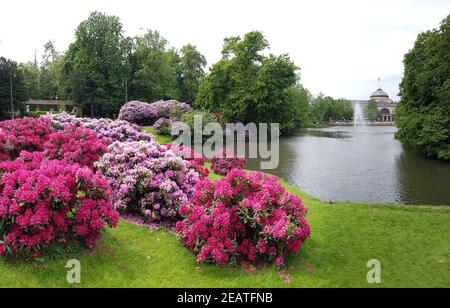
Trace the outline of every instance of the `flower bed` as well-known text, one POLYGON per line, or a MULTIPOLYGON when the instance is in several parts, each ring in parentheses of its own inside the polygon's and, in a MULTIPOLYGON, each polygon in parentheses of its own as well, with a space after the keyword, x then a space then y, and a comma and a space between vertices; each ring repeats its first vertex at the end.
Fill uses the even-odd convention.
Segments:
POLYGON ((236 156, 235 154, 228 151, 224 149, 220 154, 216 154, 211 160, 211 168, 216 174, 223 175, 227 175, 231 170, 236 169, 241 169, 245 167, 246 163, 246 159, 241 157, 236 156))
POLYGON ((108 138, 114 141, 124 142, 135 141, 153 141, 155 136, 141 131, 139 127, 126 121, 105 119, 99 119, 81 118, 63 113, 64 114, 50 115, 45 116, 45 118, 50 119, 53 126, 57 129, 61 130, 67 125, 79 127, 84 127, 89 129, 96 133, 100 139, 108 138))
POLYGON ((154 142, 136 142, 122 143, 116 142, 109 146, 109 151, 95 165, 101 170, 110 182, 113 192, 115 207, 122 212, 132 212, 141 214, 149 221, 158 221, 166 219, 174 219, 178 217, 178 207, 187 201, 194 190, 194 186, 199 180, 199 174, 193 170, 188 162, 176 156, 172 151, 168 151, 167 147, 154 142))
POLYGON ((43 152, 23 152, 18 160, 0 163, 0 255, 21 256, 39 256, 42 251, 51 246, 69 242, 77 242, 92 247, 102 234, 103 228, 107 225, 114 228, 118 221, 118 213, 112 209, 110 197, 110 187, 104 177, 99 173, 94 173, 88 168, 58 160, 47 160, 43 152))
POLYGON ((204 180, 195 186, 196 190, 188 205, 181 206, 179 211, 185 220, 177 222, 177 230, 186 246, 197 255, 197 262, 210 262, 222 265, 247 261, 254 262, 264 260, 274 262, 278 266, 284 265, 285 256, 292 253, 297 253, 310 235, 310 228, 305 218, 307 211, 303 206, 300 198, 286 192, 276 177, 270 177, 261 173, 247 173, 243 170, 233 169, 226 178, 215 182, 204 180))

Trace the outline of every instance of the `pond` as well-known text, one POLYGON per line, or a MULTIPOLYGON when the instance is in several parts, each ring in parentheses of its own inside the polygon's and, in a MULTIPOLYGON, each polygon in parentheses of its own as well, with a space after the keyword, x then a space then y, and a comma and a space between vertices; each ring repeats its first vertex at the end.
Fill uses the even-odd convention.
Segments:
MULTIPOLYGON (((397 128, 392 126, 371 126, 367 127, 333 127, 321 129, 309 129, 294 137, 280 139, 280 162, 277 168, 269 171, 306 192, 323 200, 364 202, 373 203, 392 203, 438 205, 450 205, 450 163, 427 158, 413 150, 404 148, 400 142, 393 138, 397 128)), ((258 171, 259 161, 255 159, 248 162, 247 168, 258 171)))

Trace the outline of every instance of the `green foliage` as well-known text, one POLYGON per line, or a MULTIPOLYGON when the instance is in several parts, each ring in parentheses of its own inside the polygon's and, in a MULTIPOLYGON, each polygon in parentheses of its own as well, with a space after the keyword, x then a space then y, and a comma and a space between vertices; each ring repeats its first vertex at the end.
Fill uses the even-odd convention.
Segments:
POLYGON ((129 60, 131 71, 131 81, 129 85, 129 94, 132 99, 151 102, 161 99, 179 99, 180 95, 180 91, 178 88, 177 80, 178 67, 181 59, 175 49, 168 49, 168 41, 157 31, 148 30, 146 34, 135 38, 133 44, 134 46, 129 60))
POLYGON ((9 117, 9 113, 11 110, 11 80, 12 82, 12 91, 14 110, 16 111, 22 109, 22 103, 26 98, 26 91, 24 81, 24 75, 22 71, 18 67, 17 63, 13 61, 7 59, 3 57, 0 57, 0 118, 5 118, 9 117))
POLYGON ((334 121, 343 120, 349 120, 353 115, 353 110, 351 102, 347 100, 343 99, 335 99, 329 96, 325 96, 321 94, 312 100, 311 111, 311 116, 314 122, 328 122, 330 119, 334 121))
POLYGON ((69 49, 64 58, 64 70, 65 77, 68 81, 66 85, 71 96, 75 101, 83 104, 86 113, 92 115, 108 115, 117 114, 119 109, 125 98, 125 72, 124 67, 126 51, 126 41, 123 34, 123 29, 118 17, 114 16, 108 16, 98 12, 93 12, 89 17, 78 26, 75 36, 76 38, 75 42, 70 45, 69 49))
POLYGON ((399 129, 396 137, 406 144, 417 148, 429 156, 435 157, 446 160, 450 160, 450 47, 450 15, 442 23, 440 28, 420 34, 412 50, 404 57, 405 73, 400 87, 401 102, 397 112, 397 122, 399 129))
POLYGON ((210 72, 201 83, 196 101, 197 106, 211 112, 219 112, 224 122, 240 121, 244 123, 279 123, 283 133, 292 129, 292 119, 286 119, 285 115, 289 109, 288 101, 289 95, 288 89, 295 85, 298 79, 297 68, 287 55, 275 56, 276 55, 263 56, 263 51, 270 46, 261 32, 250 32, 245 35, 243 39, 239 37, 233 37, 225 39, 222 53, 223 57, 218 63, 214 64, 210 72))
POLYGON ((196 48, 194 45, 188 44, 181 49, 180 65, 178 75, 178 79, 180 91, 180 100, 184 102, 194 103, 196 95, 198 91, 200 83, 205 74, 204 68, 207 64, 206 59, 196 48))
POLYGON ((201 130, 197 132, 202 135, 203 137, 203 141, 205 141, 210 137, 208 136, 203 136, 204 127, 210 123, 216 123, 218 122, 215 116, 212 114, 208 112, 196 111, 190 111, 190 112, 183 114, 180 121, 186 124, 190 127, 192 136, 196 133, 196 130, 194 124, 195 117, 201 117, 202 121, 202 125, 201 130))
POLYGON ((375 100, 370 100, 365 110, 365 115, 371 122, 376 121, 379 116, 379 113, 377 104, 375 100))

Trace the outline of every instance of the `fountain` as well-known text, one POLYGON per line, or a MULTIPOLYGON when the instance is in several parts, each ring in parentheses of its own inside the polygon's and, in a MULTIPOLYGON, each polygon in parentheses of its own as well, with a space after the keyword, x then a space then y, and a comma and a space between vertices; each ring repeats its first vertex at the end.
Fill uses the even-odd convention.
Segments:
POLYGON ((357 102, 353 107, 353 115, 354 127, 356 128, 358 124, 362 126, 366 126, 367 125, 364 114, 363 110, 359 102, 357 102))

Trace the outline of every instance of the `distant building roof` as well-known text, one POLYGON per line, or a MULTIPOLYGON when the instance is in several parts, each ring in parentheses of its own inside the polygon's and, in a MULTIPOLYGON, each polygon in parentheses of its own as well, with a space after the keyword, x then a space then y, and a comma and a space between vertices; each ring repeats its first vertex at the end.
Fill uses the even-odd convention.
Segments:
POLYGON ((384 90, 380 88, 381 89, 377 89, 371 96, 371 98, 381 97, 388 98, 389 98, 389 96, 384 90))
POLYGON ((78 106, 80 105, 72 101, 62 100, 33 100, 31 99, 22 103, 25 105, 50 105, 59 106, 63 105, 68 106, 78 106))

